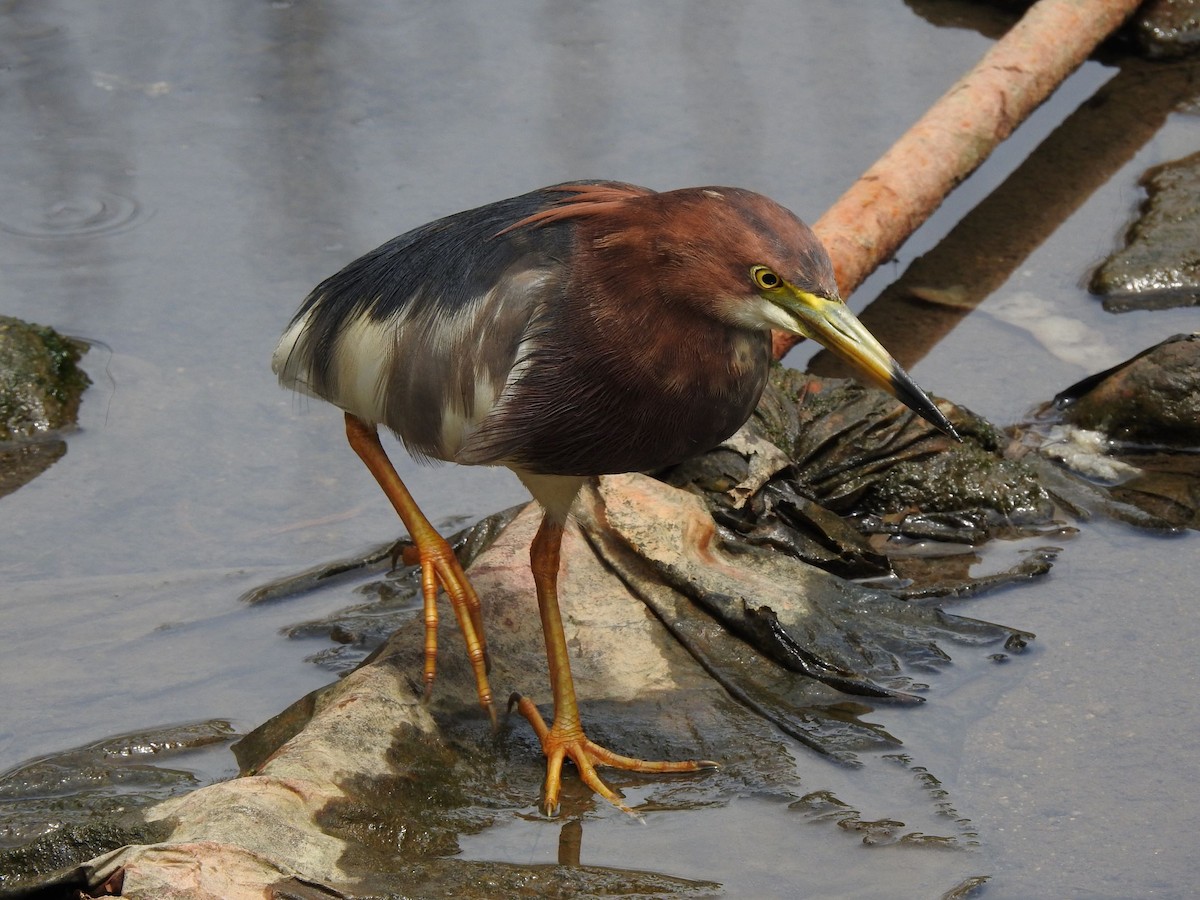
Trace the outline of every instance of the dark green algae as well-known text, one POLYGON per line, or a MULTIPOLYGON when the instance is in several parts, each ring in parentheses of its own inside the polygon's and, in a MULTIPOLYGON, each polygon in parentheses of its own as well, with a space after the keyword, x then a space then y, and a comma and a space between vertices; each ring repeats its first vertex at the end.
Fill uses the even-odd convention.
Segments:
POLYGON ((65 337, 49 327, 30 324, 8 316, 0 316, 0 441, 11 441, 69 427, 75 422, 82 393, 91 382, 78 365, 85 348, 81 343, 65 337))

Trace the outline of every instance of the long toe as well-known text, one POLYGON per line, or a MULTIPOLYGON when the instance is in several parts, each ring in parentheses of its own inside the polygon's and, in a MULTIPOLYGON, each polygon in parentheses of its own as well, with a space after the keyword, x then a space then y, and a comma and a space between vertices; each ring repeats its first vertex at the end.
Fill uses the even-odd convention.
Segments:
POLYGON ((561 788, 561 773, 563 761, 569 758, 575 765, 581 779, 587 787, 626 813, 637 814, 622 801, 619 794, 605 784, 596 771, 598 765, 649 774, 670 774, 694 772, 699 770, 719 767, 716 762, 708 760, 664 761, 650 761, 618 754, 588 739, 579 726, 568 723, 566 727, 556 721, 553 727, 547 727, 535 705, 528 698, 515 696, 510 699, 510 707, 515 700, 518 711, 530 722, 538 736, 547 759, 547 773, 543 788, 542 812, 551 817, 557 813, 561 788))
POLYGON ((424 672, 426 697, 430 693, 436 669, 437 635, 438 622, 436 597, 439 586, 445 591, 460 628, 474 675, 480 704, 490 717, 493 729, 498 726, 488 674, 489 660, 478 596, 449 545, 438 536, 421 544, 418 549, 422 572, 422 588, 424 600, 425 634, 425 667, 424 672))

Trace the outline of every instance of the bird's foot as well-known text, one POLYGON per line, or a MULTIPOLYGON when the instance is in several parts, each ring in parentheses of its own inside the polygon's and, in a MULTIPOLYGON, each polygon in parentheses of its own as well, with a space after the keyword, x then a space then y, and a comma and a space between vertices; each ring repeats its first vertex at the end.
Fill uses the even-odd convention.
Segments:
POLYGON ((479 598, 453 550, 445 540, 437 536, 403 551, 405 564, 420 564, 425 628, 423 677, 425 701, 429 700, 436 675, 438 614, 436 600, 439 587, 445 590, 460 628, 475 678, 480 705, 489 715, 494 730, 498 725, 487 671, 490 667, 479 598))
POLYGON ((683 773, 718 767, 716 762, 705 760, 673 761, 648 761, 620 755, 597 744, 586 737, 577 716, 561 721, 556 717, 553 727, 547 725, 532 700, 515 693, 509 699, 509 710, 515 705, 519 713, 530 722, 540 741, 547 760, 547 772, 543 788, 542 812, 551 817, 557 814, 561 787, 561 771, 564 760, 570 758, 574 763, 584 784, 624 812, 635 815, 635 811, 625 805, 620 796, 602 781, 596 771, 596 766, 606 766, 650 774, 683 773))

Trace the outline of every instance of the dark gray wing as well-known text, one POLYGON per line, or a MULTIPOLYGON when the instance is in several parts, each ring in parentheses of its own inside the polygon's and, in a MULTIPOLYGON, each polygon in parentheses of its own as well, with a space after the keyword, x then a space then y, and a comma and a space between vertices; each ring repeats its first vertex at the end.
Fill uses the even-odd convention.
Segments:
POLYGON ((437 220, 389 241, 318 285, 304 302, 274 351, 273 368, 284 385, 321 397, 367 421, 387 425, 415 455, 451 460, 469 431, 483 419, 502 393, 539 309, 561 293, 570 236, 570 223, 552 223, 536 228, 506 229, 562 200, 562 190, 544 189, 437 220))

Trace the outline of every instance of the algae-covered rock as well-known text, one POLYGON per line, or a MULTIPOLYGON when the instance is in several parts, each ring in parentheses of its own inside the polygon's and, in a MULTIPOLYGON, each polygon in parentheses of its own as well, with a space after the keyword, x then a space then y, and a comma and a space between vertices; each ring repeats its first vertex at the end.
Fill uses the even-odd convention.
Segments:
MULTIPOLYGON (((563 544, 562 600, 576 688, 590 735, 642 758, 719 758, 721 768, 669 777, 605 771, 615 790, 638 790, 635 808, 656 811, 709 807, 746 794, 795 799, 796 767, 776 728, 835 760, 891 768, 899 739, 869 719, 874 703, 913 703, 929 679, 955 656, 1015 649, 1031 636, 845 582, 784 556, 740 550, 717 530, 701 498, 641 475, 606 477, 584 493, 563 544), (754 625, 769 633, 772 646, 760 651, 742 637, 754 625)), ((659 873, 584 866, 470 862, 459 859, 461 836, 531 812, 538 801, 545 764, 538 740, 521 717, 509 716, 495 733, 477 703, 474 679, 450 616, 439 622, 438 678, 431 702, 421 703, 424 621, 416 614, 363 665, 245 738, 236 749, 243 776, 168 799, 143 813, 145 821, 163 830, 149 839, 74 865, 54 876, 95 894, 114 885, 126 897, 399 896, 712 896, 719 886, 659 873)), ((528 548, 541 516, 532 506, 523 510, 470 568, 484 597, 492 682, 500 696, 517 689, 544 703, 549 695, 544 645, 528 564, 528 548)), ((927 796, 928 826, 889 815, 896 841, 922 840, 926 846, 972 847, 977 836, 968 818, 947 815, 945 791, 927 796)), ((572 776, 564 781, 563 821, 585 817, 598 800, 572 776)), ((896 773, 908 785, 916 770, 902 766, 896 773)))
POLYGON ((1004 458, 976 444, 968 444, 923 461, 900 463, 872 484, 862 501, 864 509, 884 515, 916 508, 928 513, 979 512, 988 518, 997 517, 1009 522, 1046 521, 1053 513, 1053 503, 1032 469, 1022 461, 1004 458))
POLYGON ((48 327, 29 324, 8 316, 0 316, 0 442, 31 437, 67 427, 75 422, 81 396, 91 380, 77 366, 84 349, 80 343, 67 338, 48 327))
POLYGON ((48 327, 32 325, 7 316, 0 316, 0 497, 13 492, 47 469, 66 453, 66 443, 54 434, 75 424, 81 395, 91 381, 77 364, 85 348, 82 344, 64 337, 48 327))
MULTIPOLYGON (((781 734, 850 767, 896 758, 900 736, 871 719, 878 704, 918 705, 953 655, 986 653, 997 660, 1022 649, 1032 634, 948 613, 933 598, 960 597, 998 581, 938 570, 936 590, 911 569, 903 576, 924 602, 906 603, 889 590, 850 582, 806 563, 792 546, 823 549, 827 569, 887 571, 888 561, 841 511, 869 493, 901 459, 914 466, 939 459, 951 445, 880 394, 782 371, 756 422, 716 452, 716 464, 680 468, 682 491, 644 475, 607 476, 584 490, 564 539, 560 588, 576 689, 590 735, 641 759, 720 759, 720 769, 654 779, 618 771, 606 775, 615 790, 637 789, 636 809, 661 810, 717 806, 747 792, 793 799, 797 773, 781 734)), ((415 571, 409 566, 357 592, 347 621, 325 620, 292 630, 296 635, 323 632, 345 652, 320 661, 342 673, 368 653, 360 666, 250 734, 235 749, 243 776, 172 797, 143 812, 140 822, 160 829, 85 862, 71 845, 52 860, 64 867, 44 881, 132 897, 351 896, 495 896, 534 886, 539 896, 709 896, 717 886, 653 872, 460 862, 461 837, 535 808, 546 766, 538 739, 521 718, 510 716, 495 733, 478 705, 475 681, 450 616, 439 621, 437 684, 429 704, 421 703, 425 629, 415 571), (372 612, 390 624, 370 625, 372 612), (363 595, 380 598, 372 611, 363 595)), ((529 566, 529 546, 541 515, 530 505, 499 531, 484 525, 485 551, 469 536, 452 543, 473 560, 470 577, 484 597, 492 684, 501 698, 516 690, 544 704, 550 694, 544 642, 529 566)), ((972 846, 976 838, 968 818, 945 815, 945 797, 929 795, 930 826, 891 816, 886 839, 935 846, 972 846)), ((358 560, 341 560, 249 593, 246 602, 265 602, 375 571, 396 556, 379 547, 358 560)), ((996 431, 958 409, 949 412, 968 441, 961 468, 998 466, 996 431)), ((574 778, 565 779, 562 809, 566 820, 587 814, 597 800, 574 778)), ((988 538, 987 529, 971 524, 943 541, 955 559, 963 559, 961 541, 988 538)), ((1045 571, 1049 562, 998 579, 1027 578, 1045 571)), ((943 493, 949 479, 940 468, 933 479, 943 493)), ((994 505, 1007 515, 1015 503, 1002 497, 994 505)))

